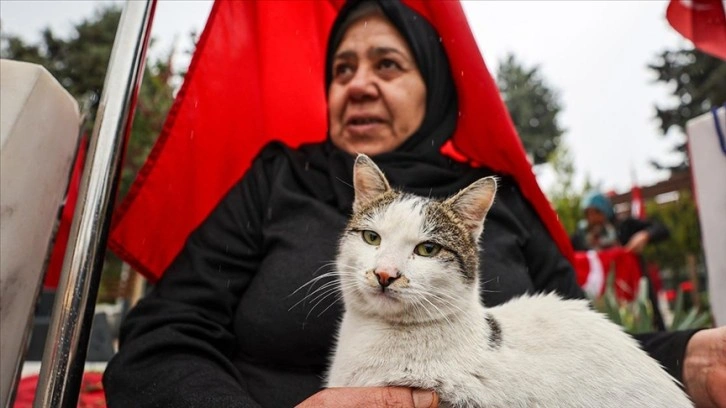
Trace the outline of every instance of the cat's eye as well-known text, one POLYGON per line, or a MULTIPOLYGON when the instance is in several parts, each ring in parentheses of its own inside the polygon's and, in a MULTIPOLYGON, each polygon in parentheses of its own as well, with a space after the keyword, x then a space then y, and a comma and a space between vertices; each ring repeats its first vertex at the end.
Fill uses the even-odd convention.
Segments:
POLYGON ((436 255, 442 249, 441 245, 431 242, 424 242, 417 245, 414 249, 414 253, 421 256, 428 257, 432 257, 436 255))
POLYGON ((371 245, 375 245, 376 246, 380 245, 381 241, 381 238, 376 232, 368 230, 364 230, 363 232, 362 230, 362 237, 365 242, 371 245))

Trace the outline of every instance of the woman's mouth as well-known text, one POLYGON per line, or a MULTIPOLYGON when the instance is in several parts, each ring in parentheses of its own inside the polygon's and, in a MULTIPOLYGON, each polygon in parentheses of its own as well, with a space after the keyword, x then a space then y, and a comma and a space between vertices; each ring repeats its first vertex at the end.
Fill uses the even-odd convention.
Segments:
POLYGON ((385 121, 379 118, 375 117, 368 117, 360 116, 358 117, 352 117, 346 121, 346 127, 350 132, 355 133, 368 133, 372 131, 385 124, 385 121))

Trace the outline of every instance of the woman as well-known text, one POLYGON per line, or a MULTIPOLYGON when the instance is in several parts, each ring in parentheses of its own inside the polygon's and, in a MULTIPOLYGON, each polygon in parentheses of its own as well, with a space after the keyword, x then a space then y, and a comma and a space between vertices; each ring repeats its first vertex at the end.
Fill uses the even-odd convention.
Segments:
MULTIPOLYGON (((457 126, 457 99, 447 60, 434 29, 419 15, 398 2, 382 2, 377 6, 365 2, 345 5, 330 33, 326 66, 329 112, 329 138, 325 143, 306 145, 294 150, 278 143, 265 147, 245 176, 234 186, 206 221, 196 230, 157 286, 127 317, 122 328, 120 353, 108 365, 104 382, 110 406, 208 406, 220 407, 289 406, 299 403, 303 406, 431 406, 435 396, 429 392, 395 388, 319 390, 342 306, 330 298, 302 300, 305 295, 294 291, 328 270, 335 255, 337 240, 350 212, 353 195, 351 187, 353 152, 371 154, 393 184, 416 194, 447 196, 490 172, 484 168, 472 168, 442 156, 438 151, 457 126)), ((489 215, 484 236, 482 265, 483 299, 493 306, 528 291, 556 290, 566 297, 583 297, 570 267, 512 181, 504 177, 496 202, 489 215)), ((674 340, 685 345, 690 332, 674 340)), ((684 347, 675 352, 680 359, 684 347)))

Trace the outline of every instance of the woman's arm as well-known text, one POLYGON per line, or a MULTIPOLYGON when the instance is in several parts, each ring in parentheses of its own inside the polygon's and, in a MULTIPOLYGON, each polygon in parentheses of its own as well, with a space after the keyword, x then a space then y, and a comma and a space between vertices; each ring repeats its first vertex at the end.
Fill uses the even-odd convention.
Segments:
POLYGON ((242 293, 254 274, 261 256, 261 217, 258 213, 268 189, 261 163, 255 163, 241 182, 234 186, 201 226, 191 234, 183 249, 148 296, 141 300, 125 319, 121 328, 119 353, 111 360, 104 375, 104 386, 110 407, 172 407, 252 407, 258 405, 247 395, 242 381, 230 358, 235 354, 236 343, 233 326, 234 313, 242 293))

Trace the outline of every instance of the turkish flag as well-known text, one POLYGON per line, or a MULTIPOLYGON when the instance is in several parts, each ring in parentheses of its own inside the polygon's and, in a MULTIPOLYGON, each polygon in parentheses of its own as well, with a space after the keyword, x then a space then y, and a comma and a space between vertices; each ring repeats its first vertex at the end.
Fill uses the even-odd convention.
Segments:
POLYGON ((642 192, 641 188, 637 186, 633 186, 631 189, 631 216, 636 219, 645 220, 646 216, 645 204, 642 197, 642 192))
POLYGON ((692 41, 695 48, 719 58, 726 60, 726 14, 722 0, 671 0, 667 8, 666 17, 671 26, 682 35, 692 41))
MULTIPOLYGON (((271 140, 281 140, 294 147, 306 142, 323 141, 326 137, 326 98, 324 86, 324 56, 330 28, 342 1, 218 1, 213 7, 181 89, 170 112, 161 135, 128 195, 116 212, 109 243, 113 251, 152 281, 159 277, 182 248, 189 233, 203 221, 222 197, 244 173, 259 150, 271 140)), ((460 4, 454 1, 438 2, 412 0, 404 2, 429 20, 437 30, 449 57, 459 97, 460 118, 455 135, 442 151, 451 157, 481 164, 514 177, 524 195, 531 203, 565 256, 573 258, 568 237, 551 206, 539 187, 496 85, 485 65, 460 4)))
POLYGON ((574 261, 577 282, 587 294, 596 299, 605 292, 608 274, 615 273, 614 289, 617 298, 626 301, 634 300, 638 291, 640 278, 642 274, 638 256, 620 247, 601 250, 579 251, 575 252, 574 261))

